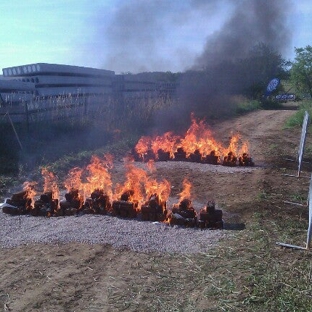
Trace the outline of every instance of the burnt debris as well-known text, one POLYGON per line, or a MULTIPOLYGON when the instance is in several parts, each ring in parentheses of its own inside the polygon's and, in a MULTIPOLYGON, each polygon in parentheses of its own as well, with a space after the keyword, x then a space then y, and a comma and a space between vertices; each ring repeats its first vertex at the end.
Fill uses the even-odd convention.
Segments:
POLYGON ((158 161, 178 161, 193 162, 205 164, 219 165, 235 167, 233 166, 246 166, 250 167, 255 165, 253 160, 247 153, 243 153, 241 156, 237 157, 233 152, 229 152, 226 156, 222 157, 217 155, 216 151, 212 151, 207 155, 202 155, 198 149, 188 155, 185 150, 181 147, 179 147, 176 152, 175 151, 172 158, 169 152, 165 152, 164 150, 160 149, 155 153, 151 150, 147 150, 146 153, 142 154, 137 153, 135 150, 132 151, 133 157, 135 161, 147 162, 151 160, 158 161))
POLYGON ((222 210, 216 209, 214 202, 208 201, 207 205, 198 212, 194 208, 191 200, 187 198, 183 199, 177 204, 173 205, 171 209, 167 209, 167 202, 162 200, 158 194, 152 194, 147 201, 140 205, 138 201, 133 200, 134 190, 124 191, 118 200, 111 201, 110 197, 102 189, 97 189, 92 192, 90 197, 83 200, 77 189, 73 189, 65 194, 65 198, 60 201, 54 198, 52 192, 44 192, 36 201, 29 198, 26 191, 13 194, 2 206, 2 211, 7 214, 14 215, 26 215, 48 217, 54 217, 80 215, 87 214, 108 215, 123 218, 135 219, 143 221, 163 222, 173 226, 194 227, 214 229, 223 229, 222 210))

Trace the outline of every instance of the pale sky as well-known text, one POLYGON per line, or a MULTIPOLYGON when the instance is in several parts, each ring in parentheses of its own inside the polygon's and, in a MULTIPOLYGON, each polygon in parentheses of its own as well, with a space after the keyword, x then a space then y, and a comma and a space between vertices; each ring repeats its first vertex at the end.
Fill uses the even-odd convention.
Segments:
MULTIPOLYGON (((193 11, 188 9, 189 2, 200 3, 200 0, 166 0, 158 0, 104 0, 2 0, 0 4, 1 17, 0 22, 0 69, 8 67, 34 63, 55 63, 109 69, 118 72, 135 70, 135 68, 153 71, 182 71, 192 64, 194 58, 202 52, 206 38, 221 27, 231 12, 231 4, 225 0, 215 1, 210 15, 205 14, 198 9, 193 11), (143 41, 154 41, 153 50, 149 54, 148 49, 140 49, 141 41, 137 41, 135 50, 133 46, 135 42, 135 33, 127 34, 127 15, 123 12, 116 13, 121 6, 131 8, 128 4, 141 2, 148 8, 148 3, 154 3, 145 14, 140 13, 137 17, 140 21, 139 26, 153 22, 152 29, 153 33, 144 33, 143 41), (114 39, 109 37, 109 27, 113 27, 112 32, 122 34, 118 39, 118 44, 127 43, 128 37, 132 36, 132 43, 129 47, 129 54, 133 54, 133 61, 138 56, 138 62, 130 64, 124 63, 118 49, 112 50, 110 46, 114 39), (154 21, 150 19, 154 11, 158 10, 157 3, 164 6, 161 20, 154 21), (140 64, 144 58, 148 59, 148 66, 140 64), (170 10, 167 12, 165 7, 170 1, 170 10), (119 17, 122 22, 116 23, 119 17)), ((289 20, 285 21, 293 31, 293 39, 287 55, 281 55, 287 59, 294 59, 294 47, 304 47, 312 44, 312 0, 293 0, 294 7, 289 14, 289 20)))

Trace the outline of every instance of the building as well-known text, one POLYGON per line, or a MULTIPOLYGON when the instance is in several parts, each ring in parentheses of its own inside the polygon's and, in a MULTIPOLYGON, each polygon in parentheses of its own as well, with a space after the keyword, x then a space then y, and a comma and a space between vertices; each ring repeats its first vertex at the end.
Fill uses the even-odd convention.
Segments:
POLYGON ((37 63, 12 67, 2 68, 3 76, 0 77, 0 116, 8 113, 15 116, 14 119, 18 121, 37 119, 48 119, 57 115, 66 116, 94 114, 103 109, 103 105, 109 100, 121 101, 142 99, 159 97, 167 94, 172 95, 174 87, 172 84, 164 83, 156 79, 153 75, 132 74, 116 75, 114 71, 93 68, 58 64, 37 63))
POLYGON ((78 96, 101 95, 112 95, 112 84, 115 74, 113 71, 98 69, 75 66, 43 63, 36 63, 27 65, 5 68, 3 70, 3 79, 0 80, 0 93, 2 101, 6 103, 20 101, 29 101, 37 99, 45 99, 50 97, 65 96, 78 96))

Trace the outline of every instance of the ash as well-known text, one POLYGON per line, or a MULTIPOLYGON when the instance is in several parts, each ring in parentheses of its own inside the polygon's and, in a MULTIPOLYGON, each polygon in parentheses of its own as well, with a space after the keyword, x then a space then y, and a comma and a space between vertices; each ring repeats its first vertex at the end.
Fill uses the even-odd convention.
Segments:
POLYGON ((23 245, 29 245, 35 243, 61 243, 76 242, 92 244, 109 244, 116 248, 128 248, 134 251, 143 252, 180 253, 187 253, 185 254, 206 252, 213 247, 222 239, 229 236, 231 232, 225 232, 221 230, 202 230, 195 228, 184 228, 176 226, 171 227, 167 224, 116 218, 116 217, 97 215, 85 215, 77 217, 73 216, 44 218, 35 217, 23 215, 19 216, 13 216, 5 214, 1 211, 0 214, 0 246, 3 248, 11 248, 23 245))

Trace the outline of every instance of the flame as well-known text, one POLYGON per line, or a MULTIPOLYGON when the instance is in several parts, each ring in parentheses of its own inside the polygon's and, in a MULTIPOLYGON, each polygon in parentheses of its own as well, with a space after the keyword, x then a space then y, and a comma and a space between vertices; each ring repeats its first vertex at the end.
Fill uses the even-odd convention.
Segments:
POLYGON ((44 179, 44 184, 43 188, 44 193, 48 192, 52 192, 52 199, 58 199, 59 197, 59 188, 57 183, 57 179, 55 175, 46 168, 42 168, 41 173, 44 179))
POLYGON ((191 154, 195 153, 200 153, 201 157, 206 157, 212 153, 219 158, 227 156, 229 152, 236 157, 244 153, 248 153, 248 142, 243 142, 238 134, 231 137, 228 147, 224 146, 219 142, 214 139, 211 131, 208 127, 204 120, 197 120, 193 114, 191 114, 191 124, 184 136, 179 136, 175 135, 171 132, 166 132, 161 136, 149 137, 145 136, 141 137, 135 147, 137 154, 144 159, 144 156, 150 152, 154 155, 154 159, 158 159, 160 151, 168 153, 170 158, 174 158, 178 149, 182 149, 186 154, 186 158, 190 158, 191 154))
POLYGON ((180 198, 179 197, 179 202, 180 202, 185 199, 191 199, 191 191, 192 185, 187 178, 184 178, 183 183, 183 190, 178 194, 180 198))
POLYGON ((90 196, 93 191, 97 189, 99 190, 103 190, 105 194, 111 197, 112 195, 112 182, 110 172, 109 174, 108 169, 111 169, 113 165, 113 159, 111 155, 105 155, 103 160, 96 156, 92 156, 91 162, 86 168, 89 174, 86 178, 88 182, 83 185, 84 192, 84 196, 90 196))
POLYGON ((166 153, 169 153, 170 157, 170 158, 174 158, 174 152, 176 152, 176 143, 179 139, 179 137, 174 135, 172 132, 167 132, 163 134, 165 135, 160 136, 156 136, 154 140, 150 140, 150 146, 147 148, 150 148, 156 156, 157 159, 159 150, 161 150, 166 153))
POLYGON ((150 159, 146 164, 148 168, 151 173, 156 171, 155 162, 154 160, 150 159))
MULTIPOLYGON (((155 179, 148 176, 148 172, 143 169, 134 166, 133 160, 126 163, 126 180, 123 185, 119 184, 116 184, 114 195, 115 200, 120 200, 123 194, 127 193, 129 196, 128 201, 136 202, 141 204, 149 199, 153 195, 158 194, 160 201, 167 201, 169 197, 171 189, 170 183, 165 179, 160 182, 155 179)), ((156 169, 154 165, 154 161, 150 161, 146 164, 148 168, 151 173, 155 172, 156 169)))
POLYGON ((35 187, 37 184, 37 182, 31 182, 27 181, 23 183, 23 189, 26 193, 26 198, 31 200, 31 204, 33 208, 34 205, 35 199, 36 194, 35 187))
POLYGON ((126 192, 130 192, 129 195, 129 201, 143 202, 144 198, 143 191, 143 186, 145 183, 147 179, 147 173, 145 170, 138 168, 134 166, 133 161, 128 161, 126 164, 126 180, 123 185, 122 185, 118 183, 116 185, 114 196, 115 199, 118 200, 121 198, 122 194, 126 192))
POLYGON ((146 154, 150 147, 152 140, 151 138, 146 136, 142 136, 137 143, 135 147, 135 152, 136 150, 137 154, 144 158, 145 153, 146 154))
POLYGON ((113 156, 109 154, 105 154, 102 160, 96 156, 92 156, 90 164, 84 169, 77 167, 70 170, 64 183, 67 192, 71 192, 73 190, 78 190, 84 200, 89 197, 94 190, 101 190, 107 195, 111 197, 112 195, 112 183, 111 176, 109 171, 113 166, 113 156))
POLYGON ((82 188, 82 180, 81 182, 82 177, 83 169, 79 168, 80 167, 75 167, 70 170, 64 182, 64 185, 67 191, 68 192, 69 192, 74 189, 81 190, 82 188))
POLYGON ((171 190, 171 186, 169 182, 165 178, 163 181, 159 182, 155 179, 148 179, 145 184, 145 188, 146 198, 147 199, 154 195, 155 194, 157 194, 160 200, 160 201, 165 202, 167 201, 170 195, 171 190))
POLYGON ((185 136, 180 141, 180 145, 186 153, 186 157, 189 157, 191 153, 194 153, 197 149, 203 157, 209 155, 213 151, 218 153, 223 149, 221 144, 217 142, 212 136, 211 130, 207 128, 204 120, 197 121, 193 114, 191 116, 191 125, 187 131, 185 136))

